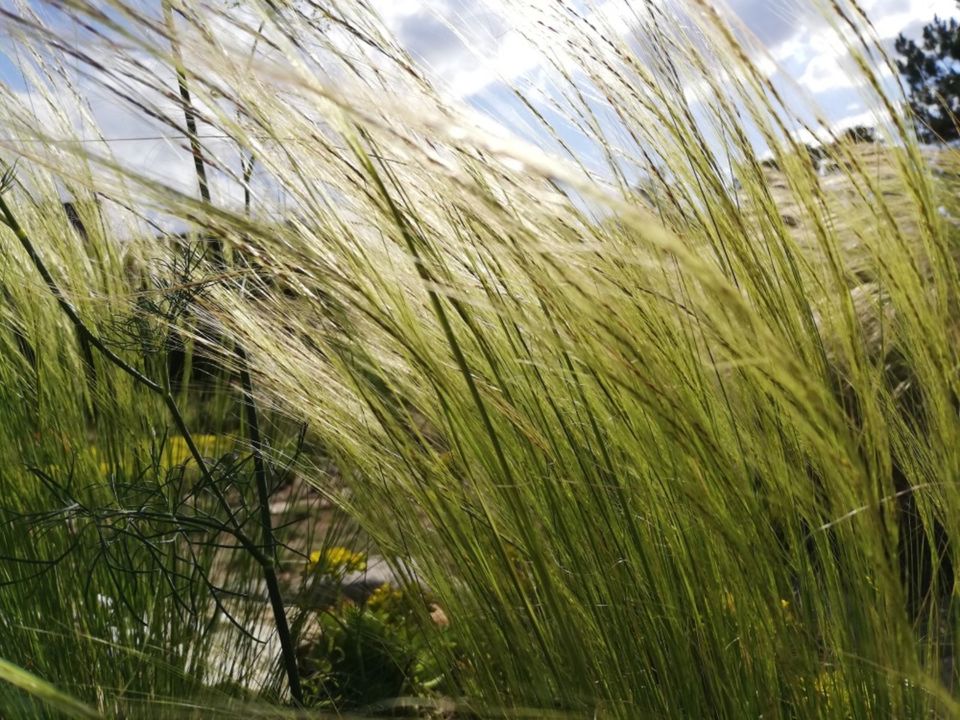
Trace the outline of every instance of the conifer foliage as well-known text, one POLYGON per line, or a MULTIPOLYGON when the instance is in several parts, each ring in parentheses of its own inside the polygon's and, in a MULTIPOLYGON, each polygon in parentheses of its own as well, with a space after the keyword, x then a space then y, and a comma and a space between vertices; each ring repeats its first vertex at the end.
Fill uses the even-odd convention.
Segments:
POLYGON ((922 142, 944 142, 960 138, 960 131, 956 122, 960 103, 960 25, 956 19, 942 19, 935 16, 933 21, 924 28, 919 43, 901 34, 896 40, 895 48, 898 55, 897 66, 906 83, 911 107, 915 117, 918 136, 922 142))

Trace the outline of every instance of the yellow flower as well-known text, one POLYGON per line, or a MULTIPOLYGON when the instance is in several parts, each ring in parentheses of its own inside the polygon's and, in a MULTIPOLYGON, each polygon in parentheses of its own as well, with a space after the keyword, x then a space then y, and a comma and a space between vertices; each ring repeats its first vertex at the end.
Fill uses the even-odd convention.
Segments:
MULTIPOLYGON (((181 436, 170 436, 166 443, 164 460, 172 467, 178 466, 191 461, 193 457, 185 438, 181 436)), ((217 454, 217 449, 229 447, 229 442, 224 438, 214 435, 194 435, 192 439, 200 453, 204 457, 211 457, 217 454)))
POLYGON ((367 559, 365 554, 361 552, 355 552, 343 547, 336 546, 322 550, 315 550, 310 553, 307 565, 309 571, 331 574, 343 574, 349 572, 361 572, 367 569, 367 559))
POLYGON ((388 583, 384 583, 375 589, 368 598, 366 604, 367 608, 372 611, 384 611, 389 612, 394 609, 397 604, 402 598, 402 591, 388 583))

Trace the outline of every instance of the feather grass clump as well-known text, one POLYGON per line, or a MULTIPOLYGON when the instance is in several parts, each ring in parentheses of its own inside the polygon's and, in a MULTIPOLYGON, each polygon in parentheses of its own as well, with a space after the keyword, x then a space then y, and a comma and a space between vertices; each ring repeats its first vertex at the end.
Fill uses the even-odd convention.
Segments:
MULTIPOLYGON (((865 99, 880 120, 880 144, 865 145, 829 132, 812 107, 793 107, 744 31, 704 1, 631 4, 619 20, 567 4, 529 4, 513 20, 542 39, 548 91, 518 87, 518 105, 558 152, 551 155, 493 130, 437 91, 359 2, 170 6, 173 14, 118 1, 63 6, 112 53, 109 65, 78 49, 72 58, 88 82, 151 121, 182 130, 185 108, 195 119, 183 152, 207 174, 199 194, 108 155, 98 143, 54 144, 55 132, 71 132, 50 51, 60 41, 24 13, 9 17, 22 45, 36 50, 36 84, 51 123, 38 127, 32 107, 7 93, 1 118, 21 163, 22 181, 5 196, 84 315, 101 324, 129 306, 131 267, 149 267, 148 253, 113 226, 80 243, 37 198, 55 196, 55 185, 186 223, 222 247, 196 309, 217 332, 196 334, 252 375, 259 405, 306 421, 340 470, 338 479, 318 484, 360 522, 398 569, 429 588, 448 617, 463 692, 473 707, 508 714, 525 708, 602 717, 907 717, 955 713, 953 569, 960 535, 956 224, 956 153, 919 148, 882 73, 887 61, 868 19, 852 0, 823 9, 846 42, 865 99), (797 137, 799 130, 821 132, 832 172, 822 175, 797 137)), ((48 351, 37 376, 5 335, 4 457, 16 457, 30 419, 20 396, 34 393, 45 444, 58 417, 72 438, 98 407, 96 429, 120 447, 140 393, 110 371, 93 392, 76 390, 83 358, 49 298, 31 306, 10 288, 3 324, 48 351), (56 419, 42 394, 56 392, 56 419)), ((19 277, 36 278, 21 256, 3 256, 19 277)))

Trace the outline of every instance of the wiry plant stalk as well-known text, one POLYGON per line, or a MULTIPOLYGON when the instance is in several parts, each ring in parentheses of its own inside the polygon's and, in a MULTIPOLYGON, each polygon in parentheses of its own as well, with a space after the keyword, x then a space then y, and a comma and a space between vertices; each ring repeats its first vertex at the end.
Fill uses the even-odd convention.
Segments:
POLYGON ((263 538, 265 555, 272 560, 271 564, 263 566, 264 578, 281 649, 282 660, 292 698, 297 705, 302 705, 304 700, 299 671, 296 645, 290 629, 288 618, 275 568, 277 545, 272 525, 272 515, 270 507, 269 482, 266 464, 264 460, 264 447, 261 435, 259 417, 247 357, 241 345, 237 342, 235 349, 238 358, 242 392, 242 400, 245 410, 254 465, 254 473, 258 498, 260 522, 263 538))
MULTIPOLYGON (((235 350, 241 382, 241 399, 245 413, 254 465, 254 474, 258 498, 260 523, 264 552, 271 562, 261 564, 268 596, 281 649, 281 656, 292 699, 298 706, 304 704, 295 641, 292 635, 276 571, 277 547, 269 501, 270 491, 259 418, 247 356, 241 344, 236 341, 235 350)), ((178 86, 201 200, 205 203, 212 203, 205 161, 197 129, 196 114, 189 88, 187 74, 177 37, 175 21, 169 0, 163 0, 163 11, 173 53, 178 86)), ((254 157, 243 161, 243 174, 245 198, 245 207, 249 213, 250 196, 248 184, 254 165, 254 157)), ((221 241, 217 237, 210 240, 214 250, 214 264, 216 268, 224 268, 226 262, 221 241)))
MULTIPOLYGON (((303 697, 296 657, 296 648, 290 631, 276 569, 277 548, 272 528, 269 504, 269 487, 257 412, 252 393, 252 384, 245 363, 240 370, 243 388, 243 401, 250 430, 262 531, 264 539, 262 546, 258 544, 244 532, 237 521, 228 501, 221 491, 195 441, 171 391, 139 371, 116 354, 86 324, 60 288, 0 192, 0 211, 4 223, 15 235, 62 310, 74 326, 78 334, 103 354, 105 358, 139 384, 162 398, 200 471, 208 488, 212 491, 227 515, 230 524, 224 529, 232 535, 252 557, 262 570, 281 647, 282 659, 292 698, 297 705, 302 705, 303 697)), ((244 364, 247 360, 238 347, 241 360, 244 364)))
POLYGON ((199 193, 202 201, 206 203, 211 202, 211 197, 203 153, 203 149, 198 134, 198 129, 195 110, 192 101, 187 79, 187 74, 178 40, 174 15, 170 0, 163 0, 162 5, 164 20, 170 40, 181 103, 184 115, 187 136, 198 182, 199 193))

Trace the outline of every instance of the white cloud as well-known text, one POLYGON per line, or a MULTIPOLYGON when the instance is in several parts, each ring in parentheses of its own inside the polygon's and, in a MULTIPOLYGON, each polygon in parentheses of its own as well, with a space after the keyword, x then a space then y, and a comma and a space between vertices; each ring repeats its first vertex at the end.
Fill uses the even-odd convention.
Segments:
MULTIPOLYGON (((510 83, 542 73, 544 59, 536 44, 542 42, 562 50, 564 34, 546 38, 537 21, 549 26, 563 8, 563 4, 540 0, 521 4, 504 0, 377 0, 373 4, 410 52, 428 67, 433 76, 453 95, 463 98, 480 95, 497 83, 510 83)), ((857 73, 842 41, 818 13, 816 3, 799 4, 776 0, 730 0, 729 10, 764 43, 769 56, 757 55, 762 72, 769 76, 780 70, 795 80, 807 92, 831 100, 846 88, 855 94, 857 87, 851 80, 857 73)), ((891 41, 901 31, 937 13, 948 16, 956 12, 955 0, 860 0, 881 39, 891 41)), ((636 24, 637 6, 625 0, 606 0, 592 4, 586 13, 594 22, 621 36, 626 36, 636 24)), ((828 116, 846 108, 826 108, 828 116)))
POLYGON ((816 95, 831 90, 852 86, 851 79, 852 69, 846 61, 847 54, 845 49, 829 45, 821 48, 820 53, 812 57, 807 63, 803 74, 796 80, 804 89, 816 95))
MULTIPOLYGON (((636 17, 645 6, 629 0, 597 0, 587 5, 577 0, 561 3, 553 0, 369 0, 387 28, 451 95, 473 101, 475 105, 504 106, 503 92, 504 83, 533 83, 532 93, 545 90, 556 76, 540 52, 554 50, 562 63, 570 40, 582 41, 558 25, 557 18, 571 3, 607 36, 626 37, 637 24, 636 17)), ((802 89, 824 103, 827 118, 845 121, 865 114, 864 106, 856 100, 858 88, 852 80, 850 62, 842 42, 813 11, 815 3, 800 4, 781 0, 729 0, 732 11, 766 43, 767 56, 759 55, 757 62, 768 77, 780 72, 793 78, 802 89)), ((115 143, 108 148, 133 167, 189 190, 195 183, 191 163, 180 139, 115 143)), ((955 0, 861 0, 881 40, 889 40, 906 27, 917 27, 937 13, 947 17, 957 13, 955 0)), ((107 100, 94 104, 94 114, 105 135, 115 137, 168 134, 136 114, 122 110, 116 101, 107 100)), ((217 21, 217 39, 242 46, 246 37, 228 23, 217 21)), ((327 40, 347 46, 351 39, 333 27, 327 40)), ((702 89, 690 84, 691 100, 702 89)), ((575 52, 566 62, 578 61, 575 52)), ((509 107, 501 115, 509 118, 509 107)), ((91 84, 86 88, 95 97, 91 84)), ((656 0, 666 4, 675 0, 656 0)))
MULTIPOLYGON (((543 49, 562 49, 570 30, 558 21, 565 13, 564 6, 551 0, 526 0, 520 3, 509 0, 406 0, 395 5, 391 0, 376 0, 373 5, 381 14, 387 26, 414 57, 428 68, 440 85, 458 97, 465 98, 479 94, 497 82, 509 83, 536 73, 544 67, 543 49)), ((599 24, 622 36, 630 33, 636 11, 627 0, 603 0, 577 9, 591 22, 599 24)))
POLYGON ((872 0, 864 4, 869 15, 872 19, 876 30, 881 39, 894 37, 910 25, 919 21, 925 23, 932 19, 935 14, 941 17, 948 17, 956 15, 958 10, 955 0, 872 0))

